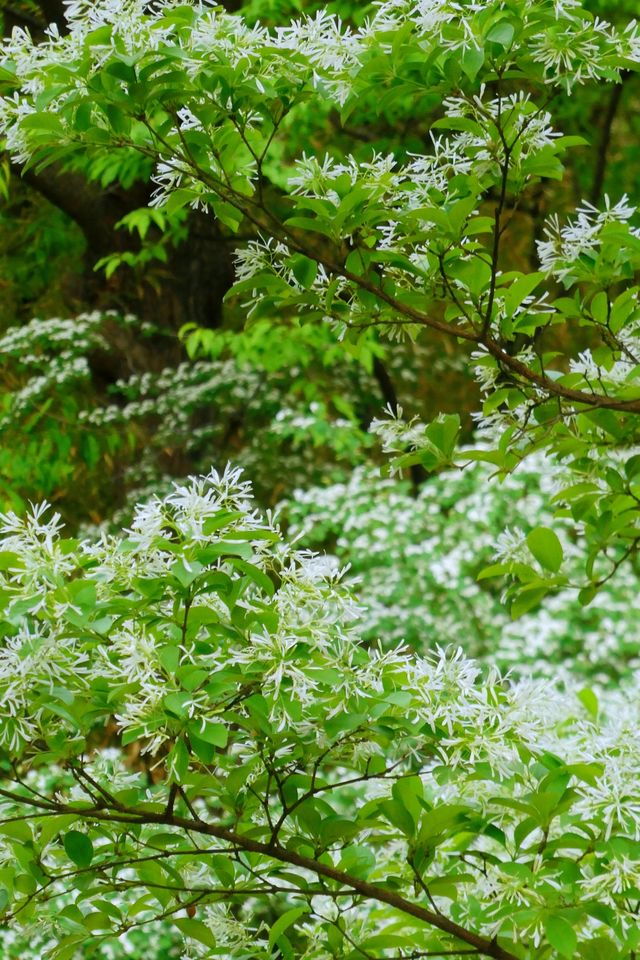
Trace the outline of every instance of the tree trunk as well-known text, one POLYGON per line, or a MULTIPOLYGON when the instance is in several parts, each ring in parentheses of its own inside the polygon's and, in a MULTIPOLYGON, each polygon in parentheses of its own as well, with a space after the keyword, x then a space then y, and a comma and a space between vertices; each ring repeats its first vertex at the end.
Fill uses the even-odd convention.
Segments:
MULTIPOLYGON (((220 321, 222 298, 232 281, 233 269, 228 244, 212 217, 194 211, 188 221, 188 239, 175 249, 170 249, 168 263, 158 267, 152 264, 147 278, 124 267, 118 270, 110 282, 93 270, 97 260, 113 252, 123 252, 136 244, 126 231, 115 230, 115 224, 131 211, 147 205, 150 198, 150 184, 140 182, 126 190, 116 185, 106 188, 88 181, 80 174, 67 172, 54 165, 39 172, 14 170, 27 184, 73 220, 81 229, 87 244, 84 284, 87 306, 107 308, 111 306, 132 312, 165 328, 176 331, 186 322, 215 327, 220 321)), ((38 35, 38 9, 40 10, 40 33, 45 24, 55 22, 63 33, 65 25, 63 0, 38 0, 37 5, 6 1, 1 3, 6 28, 17 23, 38 35)))

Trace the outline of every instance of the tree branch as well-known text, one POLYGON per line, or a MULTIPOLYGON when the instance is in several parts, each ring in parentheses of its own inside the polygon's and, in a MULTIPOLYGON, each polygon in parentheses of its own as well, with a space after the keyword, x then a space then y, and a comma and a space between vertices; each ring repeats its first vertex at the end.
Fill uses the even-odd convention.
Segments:
MULTIPOLYGON (((138 825, 157 824, 172 826, 191 833, 197 833, 223 840, 236 848, 310 871, 317 876, 334 881, 371 901, 385 904, 400 912, 426 923, 456 938, 476 950, 482 955, 498 960, 519 960, 516 956, 500 946, 495 939, 489 939, 466 929, 445 916, 436 913, 378 884, 370 883, 320 861, 297 853, 284 847, 255 840, 248 836, 220 826, 196 819, 189 819, 171 814, 139 811, 134 808, 115 812, 102 809, 77 807, 61 803, 54 803, 55 812, 75 815, 86 820, 138 825)), ((0 794, 13 800, 41 808, 45 806, 41 801, 0 790, 0 794)))

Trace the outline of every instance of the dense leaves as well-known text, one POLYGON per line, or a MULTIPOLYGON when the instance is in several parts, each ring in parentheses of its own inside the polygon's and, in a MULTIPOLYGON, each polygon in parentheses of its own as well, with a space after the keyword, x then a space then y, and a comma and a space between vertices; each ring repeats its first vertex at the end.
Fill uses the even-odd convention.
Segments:
MULTIPOLYGON (((472 954, 507 960, 635 958, 639 945, 640 833, 636 644, 624 628, 640 534, 638 229, 636 205, 625 195, 602 196, 603 170, 588 198, 537 223, 535 210, 561 187, 571 155, 585 140, 560 128, 579 92, 621 89, 640 64, 640 28, 617 15, 613 26, 572 0, 382 1, 344 22, 326 8, 284 22, 285 4, 269 4, 263 25, 250 3, 246 18, 202 2, 67 2, 66 23, 34 37, 19 28, 3 43, 0 127, 13 162, 36 174, 61 166, 112 183, 133 183, 151 169, 155 190, 150 209, 124 218, 141 250, 102 259, 107 273, 160 260, 193 209, 218 219, 225 242, 238 233, 232 309, 251 321, 242 336, 189 324, 182 332, 192 363, 120 378, 104 395, 88 391, 91 353, 104 347, 104 314, 11 327, 3 336, 5 428, 61 423, 62 444, 78 429, 89 468, 137 444, 137 425, 155 417, 154 494, 140 499, 129 525, 75 540, 63 539, 60 517, 44 505, 3 516, 0 561, 0 694, 6 712, 0 727, 0 910, 24 941, 36 930, 52 958, 94 954, 146 927, 197 956, 387 960, 472 954), (278 464, 271 500, 302 480, 321 484, 285 507, 287 522, 317 545, 333 534, 337 553, 363 574, 363 611, 334 560, 305 551, 255 508, 250 488, 233 466, 160 488, 157 456, 194 429, 193 448, 234 444, 232 412, 241 405, 239 459, 266 472, 278 464), (484 398, 471 445, 463 403, 426 421, 402 418, 380 339, 431 339, 431 357, 446 348, 476 380, 484 398), (407 472, 420 493, 362 470, 341 487, 327 487, 338 466, 364 461, 372 375, 390 408, 372 424, 394 472, 407 472), (508 633, 496 591, 506 581, 506 599, 522 633, 508 633), (522 211, 535 223, 528 253, 522 251, 522 211), (221 421, 197 423, 206 404, 220 404, 221 421), (517 485, 543 493, 527 511, 517 485), (554 646, 547 620, 555 615, 566 626, 554 646), (602 590, 604 612, 589 612, 602 590)), ((30 486, 20 460, 11 482, 30 486)))
POLYGON ((233 470, 178 485, 168 497, 138 508, 131 531, 93 543, 60 540, 57 516, 5 517, 2 543, 5 645, 2 655, 2 695, 7 713, 1 733, 6 766, 2 796, 3 875, 9 915, 26 924, 36 916, 59 938, 52 956, 69 957, 87 936, 100 940, 157 918, 171 918, 188 939, 226 955, 268 955, 277 942, 308 956, 349 955, 360 949, 450 951, 469 945, 488 957, 547 956, 549 943, 563 955, 579 939, 585 950, 633 951, 638 822, 637 796, 636 697, 616 695, 604 701, 535 681, 506 682, 494 670, 484 675, 458 650, 422 658, 397 646, 386 652, 361 646, 357 637, 358 607, 322 558, 289 549, 274 525, 253 510, 248 488, 233 470), (66 770, 49 793, 32 790, 33 770, 54 760, 66 770), (124 761, 103 748, 116 732, 142 752, 124 761), (76 892, 62 912, 55 908, 59 895, 76 892), (106 907, 114 891, 125 893, 113 911, 106 907))
MULTIPOLYGON (((169 2, 147 9, 146 4, 69 4, 69 33, 35 45, 19 30, 4 48, 10 94, 2 100, 2 124, 14 159, 39 167, 81 155, 96 158, 113 149, 154 159, 157 189, 152 203, 171 214, 189 205, 208 210, 233 232, 245 222, 262 234, 238 254, 236 293, 248 301, 253 318, 294 312, 309 320, 329 320, 342 336, 355 337, 372 325, 395 334, 435 330, 475 346, 472 362, 487 393, 481 425, 501 442, 485 456, 507 471, 531 448, 545 448, 568 464, 562 505, 580 518, 590 543, 583 587, 589 593, 636 548, 634 483, 619 452, 635 445, 638 401, 636 332, 638 240, 633 205, 624 197, 596 206, 584 201, 573 217, 550 217, 537 244, 540 270, 525 272, 510 263, 506 251, 517 205, 541 183, 562 178, 565 153, 583 140, 561 135, 548 108, 555 88, 569 93, 589 81, 615 82, 637 67, 640 45, 637 25, 614 27, 586 13, 577 3, 490 3, 462 12, 452 3, 381 3, 360 28, 346 27, 325 12, 270 30, 214 8, 169 2), (397 102, 420 112, 433 97, 442 107, 429 126, 430 145, 416 156, 393 142, 386 153, 294 156, 285 178, 272 172, 299 113, 309 125, 312 108, 323 125, 328 111, 339 110, 342 124, 353 123, 377 101, 380 114, 397 102), (570 356, 557 350, 563 329, 584 328, 588 346, 570 356), (604 452, 596 463, 588 454, 595 444, 604 452)), ((555 561, 541 577, 513 569, 521 593, 535 597, 566 582, 555 561)))

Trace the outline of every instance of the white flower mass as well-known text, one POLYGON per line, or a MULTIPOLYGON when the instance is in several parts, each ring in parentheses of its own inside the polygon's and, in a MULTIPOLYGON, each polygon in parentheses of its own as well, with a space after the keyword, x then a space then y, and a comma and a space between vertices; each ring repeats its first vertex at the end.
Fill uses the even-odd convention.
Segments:
MULTIPOLYGON (((181 436, 188 456, 236 445, 239 463, 178 480, 157 476, 150 457, 126 469, 144 488, 111 522, 67 539, 59 512, 45 503, 0 515, 0 703, 0 913, 11 922, 0 934, 0 952, 17 934, 45 956, 73 960, 86 948, 100 958, 139 950, 142 929, 166 957, 228 957, 232 960, 410 960, 471 954, 506 960, 635 960, 640 906, 640 623, 636 608, 640 456, 634 419, 640 406, 639 210, 626 194, 550 215, 532 247, 533 270, 513 269, 503 245, 517 233, 523 195, 562 180, 565 151, 581 142, 559 130, 555 99, 624 80, 640 63, 640 29, 635 21, 619 27, 587 12, 578 0, 381 0, 347 21, 324 8, 271 27, 203 0, 66 0, 67 31, 51 26, 39 39, 18 28, 3 42, 0 134, 12 162, 40 168, 90 155, 93 175, 110 187, 107 153, 119 151, 148 163, 153 214, 138 222, 139 237, 195 210, 217 218, 221 240, 233 240, 237 302, 246 333, 184 328, 189 363, 118 374, 106 397, 93 395, 91 354, 108 348, 111 329, 147 332, 132 317, 99 311, 11 326, 0 336, 0 357, 16 383, 3 402, 0 427, 14 431, 30 417, 57 416, 56 389, 76 402, 76 427, 98 443, 97 462, 117 434, 154 422, 156 449, 170 458, 181 436), (448 337, 481 407, 465 424, 457 413, 435 413, 428 424, 393 401, 376 414, 355 387, 376 377, 390 339, 415 341, 426 329, 448 337), (265 461, 272 504, 295 487, 275 512, 261 510, 243 471, 265 461), (306 372, 334 368, 330 401, 311 391, 306 372), (306 483, 321 450, 333 455, 321 482, 306 483), (382 117, 385 143, 368 142, 372 116, 382 117), (290 150, 288 137, 297 124, 310 142, 290 150), (333 133, 316 142, 315 114, 333 133), (363 451, 388 464, 381 474, 363 451), (258 398, 264 418, 250 419, 258 398)), ((427 374, 450 371, 442 342, 437 339, 427 374)))

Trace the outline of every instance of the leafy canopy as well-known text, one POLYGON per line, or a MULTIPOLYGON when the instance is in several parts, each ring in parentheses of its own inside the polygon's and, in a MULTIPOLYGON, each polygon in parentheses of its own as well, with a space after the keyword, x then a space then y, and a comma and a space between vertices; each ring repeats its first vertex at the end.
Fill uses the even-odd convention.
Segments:
POLYGON ((71 957, 88 935, 95 943, 160 918, 172 920, 186 937, 215 954, 270 957, 274 950, 307 957, 350 956, 373 948, 393 957, 417 944, 434 954, 470 947, 492 958, 569 955, 580 939, 585 957, 597 950, 633 951, 640 823, 638 803, 637 697, 618 696, 599 714, 598 701, 532 679, 508 684, 494 670, 485 675, 459 651, 421 657, 397 645, 386 653, 358 641, 358 608, 331 564, 288 546, 271 520, 254 511, 248 486, 230 469, 175 486, 172 494, 139 507, 130 530, 94 543, 62 540, 57 515, 47 518, 40 508, 25 518, 4 516, 1 560, 5 643, 0 659, 0 689, 6 713, 0 733, 6 775, 0 789, 3 893, 7 914, 20 924, 45 923, 59 938, 52 957, 71 957), (143 762, 130 766, 99 745, 117 728, 123 745, 136 744, 143 762), (48 795, 33 791, 33 771, 52 762, 64 767, 48 795), (270 924, 260 919, 267 902, 278 917, 270 924), (108 908, 114 893, 121 894, 116 911, 108 908))
MULTIPOLYGON (((160 918, 172 920, 196 952, 242 957, 416 957, 472 953, 501 959, 635 957, 640 893, 637 696, 594 692, 484 672, 456 650, 423 657, 396 646, 384 652, 359 642, 356 603, 325 561, 290 548, 271 519, 257 515, 236 470, 195 479, 138 508, 130 531, 94 542, 61 541, 58 521, 37 508, 27 519, 3 519, 2 610, 6 634, 0 677, 7 717, 1 729, 4 768, 1 881, 6 915, 18 924, 46 923, 57 935, 54 957, 73 957, 80 943, 107 939, 160 918), (43 762, 60 764, 60 779, 46 794, 33 789, 30 772, 43 762), (103 748, 114 740, 131 752, 120 766, 103 748)), ((69 31, 36 43, 19 30, 4 44, 0 127, 15 161, 37 167, 121 151, 152 160, 157 190, 153 202, 169 216, 191 205, 211 212, 232 232, 247 223, 261 235, 238 252, 236 292, 255 321, 279 313, 328 324, 348 343, 375 327, 395 337, 437 331, 459 345, 486 393, 481 425, 486 441, 473 453, 456 454, 459 420, 452 414, 425 425, 393 419, 378 428, 401 466, 419 462, 430 470, 475 457, 506 473, 536 448, 564 465, 556 500, 586 539, 580 585, 585 603, 638 548, 638 290, 634 283, 640 249, 635 206, 625 196, 549 219, 537 248, 540 269, 526 273, 509 260, 517 207, 538 184, 561 179, 566 151, 580 144, 555 129, 553 94, 598 81, 616 83, 640 62, 640 31, 634 23, 616 28, 589 15, 576 0, 493 0, 461 6, 447 0, 384 0, 360 27, 347 27, 324 11, 271 30, 202 3, 69 2, 69 31), (418 156, 392 142, 387 153, 301 154, 277 171, 293 126, 337 114, 341 124, 393 110, 438 113, 418 156)), ((569 583, 562 543, 551 526, 537 526, 487 575, 512 574, 516 613, 569 583)))
MULTIPOLYGON (((481 423, 493 449, 481 454, 500 470, 511 470, 527 450, 541 448, 565 462, 568 475, 558 504, 584 526, 589 544, 581 586, 585 603, 617 565, 636 552, 637 460, 632 456, 640 407, 637 288, 633 282, 640 255, 634 206, 626 197, 607 200, 601 209, 584 202, 573 216, 551 216, 538 243, 539 269, 526 273, 509 263, 509 246, 518 222, 513 211, 539 183, 562 179, 564 155, 577 141, 554 128, 554 92, 574 92, 585 83, 619 81, 640 62, 640 31, 635 23, 615 27, 589 14, 577 0, 491 0, 462 9, 450 2, 389 0, 378 5, 360 27, 348 27, 325 11, 270 29, 201 3, 68 3, 69 32, 36 44, 19 29, 5 44, 3 73, 8 91, 0 103, 0 124, 15 160, 35 167, 118 151, 148 157, 155 163, 153 204, 171 215, 189 205, 211 211, 231 231, 246 223, 262 235, 238 253, 236 294, 245 300, 254 319, 280 312, 332 323, 340 336, 353 339, 373 326, 394 335, 416 336, 434 329, 472 348, 470 362, 487 394, 481 423), (385 117, 396 110, 407 116, 437 111, 419 155, 407 154, 401 141, 382 154, 363 149, 349 156, 295 155, 285 171, 276 169, 300 116, 312 135, 314 110, 319 128, 331 110, 347 125, 376 111, 385 117)), ((531 604, 567 582, 557 547, 546 534, 544 577, 522 566, 505 566, 531 604)), ((457 422, 452 419, 429 428, 416 458, 431 469, 451 460, 457 422)))

